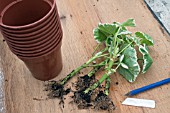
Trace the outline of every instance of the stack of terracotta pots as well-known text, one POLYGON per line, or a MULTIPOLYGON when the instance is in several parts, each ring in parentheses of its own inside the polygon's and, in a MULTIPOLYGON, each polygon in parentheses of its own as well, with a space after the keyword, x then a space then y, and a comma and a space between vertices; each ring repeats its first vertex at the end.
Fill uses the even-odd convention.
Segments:
MULTIPOLYGON (((62 30, 61 25, 58 14, 55 0, 10 0, 10 1, 3 9, 1 6, 0 26, 0 30, 10 49, 17 57, 23 61, 31 72, 34 77, 40 80, 48 80, 53 78, 57 76, 60 72, 62 68, 61 47, 63 33, 62 30)), ((6 2, 6 0, 1 0, 1 2, 6 2)))

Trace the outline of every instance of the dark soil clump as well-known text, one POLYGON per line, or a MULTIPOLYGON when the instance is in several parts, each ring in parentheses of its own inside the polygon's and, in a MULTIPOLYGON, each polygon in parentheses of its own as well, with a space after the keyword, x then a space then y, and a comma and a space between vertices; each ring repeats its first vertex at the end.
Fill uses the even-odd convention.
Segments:
POLYGON ((91 97, 92 93, 90 92, 86 94, 84 92, 85 89, 89 87, 95 82, 95 78, 94 76, 90 77, 87 75, 82 76, 77 78, 76 86, 75 86, 77 91, 75 92, 74 93, 73 99, 76 104, 77 104, 79 109, 86 109, 92 106, 91 101, 91 97))
POLYGON ((89 87, 96 81, 94 76, 90 77, 87 75, 83 75, 85 76, 78 77, 78 79, 76 83, 76 87, 75 85, 77 91, 78 89, 79 91, 84 90, 89 87))
POLYGON ((106 95, 102 92, 104 91, 100 91, 95 100, 94 104, 94 108, 97 110, 106 110, 110 111, 115 109, 115 106, 111 99, 106 95))
MULTIPOLYGON (((73 102, 77 105, 79 109, 83 109, 94 108, 96 110, 106 110, 110 111, 115 109, 115 106, 110 98, 102 91, 101 92, 101 88, 98 88, 93 91, 91 91, 88 93, 84 93, 84 91, 96 82, 95 76, 90 77, 87 75, 83 75, 85 76, 79 76, 75 84, 76 91, 74 91, 74 95, 72 96, 73 100, 72 102, 73 102)), ((48 96, 48 98, 52 98, 51 99, 55 98, 59 98, 61 100, 59 104, 63 104, 64 107, 64 95, 66 95, 71 92, 71 88, 65 89, 63 88, 65 87, 58 82, 56 81, 49 81, 47 85, 46 86, 46 91, 49 91, 48 96)))
POLYGON ((91 101, 91 94, 89 93, 86 94, 82 91, 78 91, 74 93, 73 99, 74 101, 77 105, 79 109, 86 109, 92 106, 91 101))
POLYGON ((63 96, 68 94, 69 92, 70 94, 71 89, 70 88, 66 89, 63 88, 65 87, 58 82, 56 81, 49 81, 47 85, 46 86, 46 91, 50 91, 49 92, 47 96, 50 98, 61 98, 59 99, 63 100, 63 96))

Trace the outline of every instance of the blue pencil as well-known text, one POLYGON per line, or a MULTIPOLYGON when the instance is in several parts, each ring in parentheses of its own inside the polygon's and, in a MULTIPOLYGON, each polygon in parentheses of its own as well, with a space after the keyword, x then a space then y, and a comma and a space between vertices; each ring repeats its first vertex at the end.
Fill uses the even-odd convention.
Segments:
POLYGON ((127 96, 132 96, 140 93, 146 91, 150 89, 152 89, 159 86, 169 83, 170 83, 170 78, 169 78, 162 80, 152 84, 139 88, 131 91, 124 95, 127 96))

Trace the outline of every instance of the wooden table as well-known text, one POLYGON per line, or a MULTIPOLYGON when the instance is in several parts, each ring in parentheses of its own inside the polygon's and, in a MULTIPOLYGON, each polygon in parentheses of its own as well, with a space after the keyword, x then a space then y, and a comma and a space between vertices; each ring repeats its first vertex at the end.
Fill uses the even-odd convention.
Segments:
MULTIPOLYGON (((58 80, 68 74, 72 70, 86 61, 90 56, 96 44, 93 38, 92 30, 96 27, 99 22, 103 23, 117 21, 122 22, 129 18, 134 18, 136 21, 137 27, 129 30, 134 31, 140 30, 149 34, 153 37, 155 43, 154 47, 150 48, 151 54, 154 60, 153 64, 149 71, 145 74, 142 74, 138 77, 136 82, 132 84, 128 83, 123 77, 117 74, 112 76, 111 91, 110 96, 114 102, 117 108, 113 113, 170 113, 170 84, 162 86, 138 95, 133 97, 139 98, 150 99, 156 100, 156 108, 154 109, 136 107, 128 106, 121 105, 121 103, 126 97, 122 96, 130 90, 158 81, 165 78, 170 77, 170 38, 167 34, 162 28, 153 16, 146 6, 143 0, 57 0, 57 4, 59 12, 64 33, 62 49, 63 57, 63 62, 64 66, 62 71, 59 76, 54 79, 58 80), (116 82, 120 83, 116 86, 116 82)), ((6 42, 3 42, 3 38, 4 37, 0 36, 0 61, 0 65, 3 70, 5 78, 5 91, 6 113, 74 113, 92 113, 96 111, 90 109, 88 110, 78 110, 76 105, 67 103, 70 101, 68 97, 67 101, 63 110, 61 110, 58 104, 59 100, 55 99, 49 100, 45 100, 47 92, 43 91, 44 87, 43 85, 44 83, 33 78, 28 70, 22 61, 18 59, 15 55, 10 52, 6 42)))

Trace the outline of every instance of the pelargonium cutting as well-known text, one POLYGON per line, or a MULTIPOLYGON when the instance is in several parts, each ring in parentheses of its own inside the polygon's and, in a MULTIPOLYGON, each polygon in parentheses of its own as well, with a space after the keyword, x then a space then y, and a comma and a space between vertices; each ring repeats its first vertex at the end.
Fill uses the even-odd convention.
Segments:
POLYGON ((83 83, 81 84, 85 84, 88 80, 93 82, 90 82, 86 85, 82 85, 83 88, 74 92, 74 97, 75 103, 76 103, 81 106, 85 106, 82 108, 87 108, 93 106, 98 109, 108 110, 113 109, 115 108, 113 103, 109 97, 108 98, 109 93, 110 83, 111 81, 110 76, 114 76, 114 73, 118 72, 121 75, 129 82, 134 82, 140 73, 146 73, 148 69, 149 69, 153 62, 153 61, 149 53, 149 49, 148 46, 152 46, 154 45, 154 41, 153 40, 148 34, 141 32, 138 31, 133 34, 132 32, 128 31, 127 27, 134 27, 136 26, 135 21, 134 19, 128 19, 128 20, 122 23, 117 22, 102 24, 100 23, 97 28, 95 28, 93 32, 94 36, 94 38, 97 42, 98 43, 91 58, 86 62, 80 66, 75 69, 64 78, 62 80, 53 82, 49 82, 49 85, 47 85, 54 97, 60 97, 61 99, 61 95, 56 96, 55 92, 56 93, 66 92, 66 90, 64 90, 64 85, 73 77, 79 73, 82 69, 87 68, 93 68, 92 70, 83 77, 81 79, 83 83), (102 68, 103 68, 104 73, 99 80, 90 79, 88 79, 96 76, 96 74, 95 73, 102 68), (100 86, 103 82, 105 82, 105 87, 103 91, 100 87, 100 86), (92 101, 91 97, 94 91, 96 95, 92 101), (104 45, 103 49, 99 49, 99 47, 104 45), (94 61, 98 61, 98 59, 100 59, 98 63, 93 63, 94 61), (141 65, 139 65, 139 61, 143 61, 141 65), (79 99, 76 101, 77 97, 79 99), (59 86, 61 87, 56 87, 59 86))

